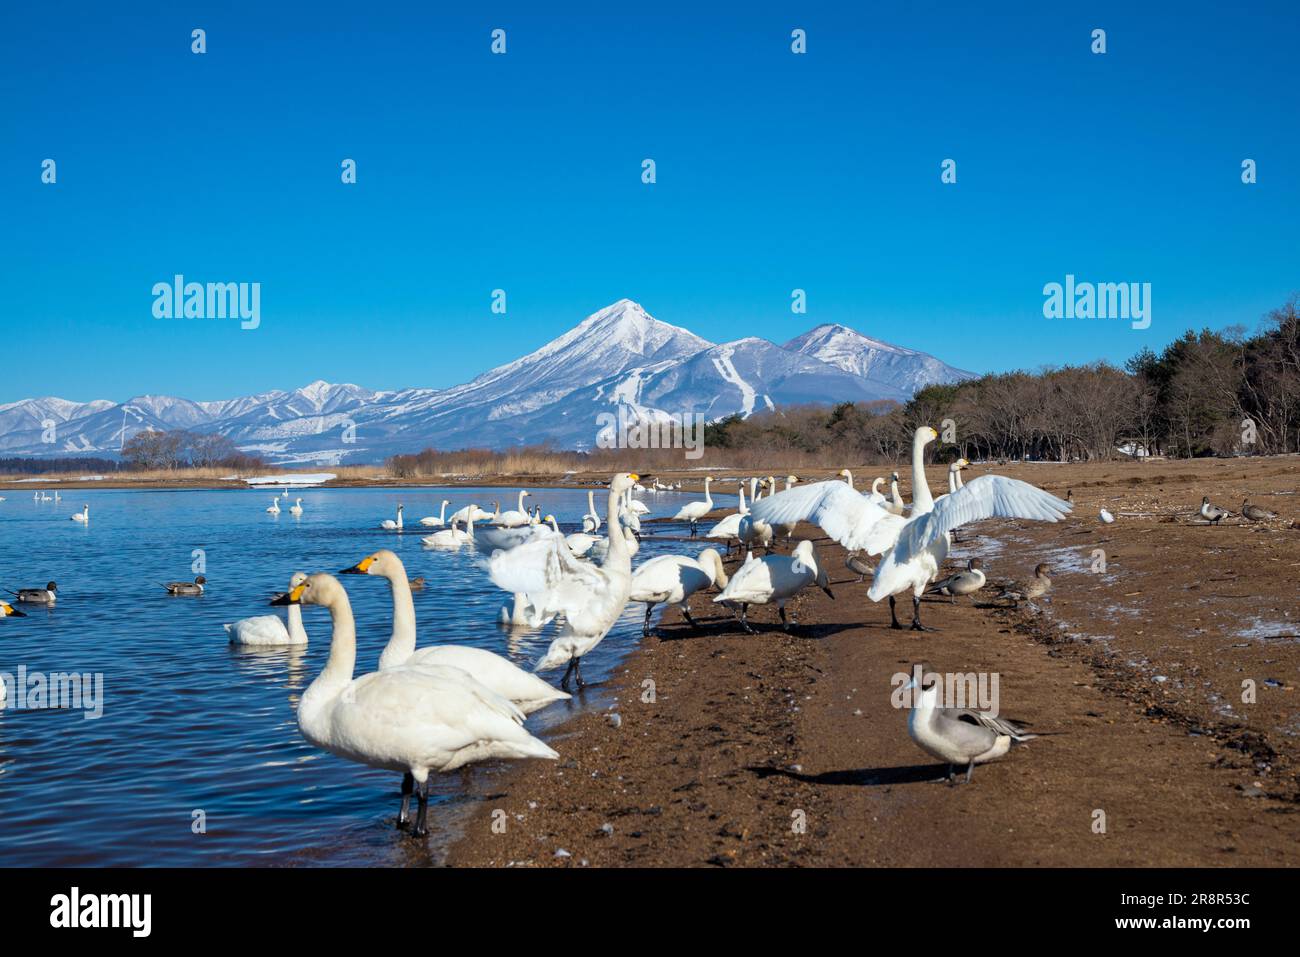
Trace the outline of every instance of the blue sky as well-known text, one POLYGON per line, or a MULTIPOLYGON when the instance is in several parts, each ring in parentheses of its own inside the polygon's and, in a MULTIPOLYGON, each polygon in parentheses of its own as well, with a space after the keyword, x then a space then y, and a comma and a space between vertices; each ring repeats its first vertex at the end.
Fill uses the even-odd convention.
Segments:
POLYGON ((610 301, 630 296, 656 316, 718 342, 753 334, 781 342, 821 322, 838 322, 979 372, 1128 356, 1194 327, 1256 322, 1300 286, 1300 67, 1295 53, 1300 17, 1294 4, 1117 3, 628 5, 500 4, 459 15, 440 4, 50 3, 7 6, 0 29, 0 333, 9 347, 0 401, 50 394, 81 400, 158 392, 210 400, 325 379, 381 388, 451 385, 535 348, 610 301), (243 332, 234 321, 156 321, 150 288, 179 272, 191 280, 261 282, 261 328, 243 332), (1154 322, 1140 333, 1121 321, 1043 319, 1041 287, 1069 273, 1082 280, 1151 282, 1154 322), (507 55, 490 54, 490 30, 507 29, 507 55), (790 313, 790 290, 807 289, 808 314, 790 313), (808 30, 808 54, 790 53, 792 28, 808 30), (358 184, 340 184, 342 159, 358 161, 358 184), (1258 161, 1259 183, 1240 183, 1242 159, 1258 161), (1107 30, 1107 54, 1089 52, 1092 28, 1107 30), (492 289, 507 290, 508 314, 490 313, 492 289), (192 28, 207 30, 207 54, 190 53, 192 28), (42 159, 57 160, 58 183, 40 183, 42 159), (958 183, 940 183, 942 159, 957 160, 958 183), (658 183, 641 183, 641 160, 656 160, 658 183))

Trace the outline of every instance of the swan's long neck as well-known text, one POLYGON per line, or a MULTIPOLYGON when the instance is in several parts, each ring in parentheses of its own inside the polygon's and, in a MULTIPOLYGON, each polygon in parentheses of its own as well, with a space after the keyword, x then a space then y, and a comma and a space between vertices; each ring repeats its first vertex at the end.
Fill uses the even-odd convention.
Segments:
POLYGON ((603 567, 614 567, 630 574, 631 557, 625 535, 627 534, 623 528, 619 516, 620 493, 611 488, 608 498, 607 509, 607 519, 609 531, 609 546, 603 567))
POLYGON ((356 634, 354 617, 345 593, 341 593, 333 599, 328 606, 332 621, 332 637, 329 657, 324 669, 305 691, 299 705, 298 716, 300 726, 305 728, 311 725, 312 719, 345 687, 351 682, 354 671, 356 652, 356 634))
POLYGON ((748 509, 746 503, 744 487, 743 482, 739 487, 739 513, 743 515, 748 513, 748 509))
POLYGON ((472 509, 466 521, 466 534, 470 540, 474 540, 474 522, 475 520, 472 509))
MULTIPOLYGON (((850 488, 854 488, 854 484, 852 474, 847 468, 844 472, 844 477, 846 482, 850 488)), ((874 492, 874 485, 873 490, 874 492)))
POLYGON ((933 499, 927 483, 924 468, 924 450, 926 443, 924 435, 918 435, 914 438, 912 454, 913 515, 928 513, 933 510, 933 499))
POLYGON ((710 489, 711 477, 706 477, 704 485, 704 499, 709 505, 711 510, 713 503, 711 496, 710 489))
POLYGON ((961 489, 964 485, 960 468, 955 475, 955 482, 957 489, 961 489))
POLYGON ((957 488, 956 479, 956 470, 950 469, 948 475, 948 490, 950 494, 955 492, 957 488))
POLYGON ((705 569, 706 573, 710 574, 713 584, 724 589, 728 583, 728 578, 721 558, 717 552, 711 549, 705 549, 701 556, 702 564, 708 565, 705 569))
POLYGON ((526 492, 521 490, 519 494, 518 499, 517 509, 520 513, 524 511, 524 506, 523 502, 526 492))
POLYGON ((390 586, 393 605, 393 624, 390 639, 380 656, 379 663, 380 670, 396 666, 406 661, 415 651, 417 638, 414 603, 408 579, 404 568, 399 567, 398 571, 390 571, 385 576, 390 586))
POLYGON ((589 514, 594 517, 599 517, 594 504, 594 491, 589 489, 588 494, 589 514))
POLYGON ((301 606, 297 604, 288 605, 287 613, 288 631, 291 638, 296 642, 307 642, 307 637, 302 616, 301 606))
POLYGON ((440 524, 445 522, 446 517, 445 513, 448 502, 444 499, 441 504, 440 519, 440 524))

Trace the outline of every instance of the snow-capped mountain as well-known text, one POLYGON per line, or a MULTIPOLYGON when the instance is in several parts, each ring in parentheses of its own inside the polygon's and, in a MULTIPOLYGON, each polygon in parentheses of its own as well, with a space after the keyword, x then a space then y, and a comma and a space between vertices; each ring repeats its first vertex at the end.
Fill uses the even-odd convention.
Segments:
POLYGON ((933 356, 868 337, 840 324, 823 324, 784 344, 782 348, 810 356, 862 377, 891 385, 910 396, 926 385, 954 383, 979 377, 972 373, 949 366, 933 356))
POLYGON ((868 338, 844 326, 822 325, 782 346, 754 337, 715 345, 682 328, 654 319, 637 303, 623 299, 595 313, 568 332, 524 357, 485 372, 465 384, 444 389, 411 388, 376 392, 354 385, 317 381, 294 391, 274 391, 235 399, 199 402, 164 396, 138 396, 121 403, 32 399, 0 406, 0 455, 114 455, 125 436, 147 429, 183 429, 224 434, 242 448, 281 463, 371 462, 424 448, 499 447, 550 442, 559 447, 592 448, 602 412, 647 420, 700 412, 711 422, 736 413, 746 416, 784 405, 846 401, 905 400, 928 383, 959 381, 973 376, 928 355, 868 338), (57 441, 48 442, 50 421, 57 441))

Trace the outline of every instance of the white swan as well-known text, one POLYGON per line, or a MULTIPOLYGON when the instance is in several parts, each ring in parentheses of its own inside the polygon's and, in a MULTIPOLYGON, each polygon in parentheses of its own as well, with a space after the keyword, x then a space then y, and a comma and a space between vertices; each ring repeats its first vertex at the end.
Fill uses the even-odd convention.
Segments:
POLYGON ((631 580, 631 558, 625 536, 617 533, 620 496, 639 478, 634 473, 620 473, 611 478, 606 519, 612 530, 605 562, 600 567, 575 559, 560 536, 551 536, 491 556, 488 569, 493 582, 509 593, 523 593, 541 615, 563 615, 565 623, 536 667, 538 671, 569 664, 560 686, 567 691, 570 675, 575 673, 579 688, 584 686, 579 663, 608 633, 627 603, 631 580))
POLYGON ((785 602, 806 586, 815 584, 833 599, 826 570, 820 565, 812 541, 804 540, 798 543, 790 556, 775 555, 756 560, 748 559, 733 575, 722 591, 712 601, 730 606, 739 605, 741 610, 740 621, 747 632, 755 633, 747 621, 747 605, 777 603, 783 628, 788 631, 789 625, 785 611, 785 602))
POLYGON ((457 527, 461 519, 453 516, 449 529, 444 529, 422 538, 422 542, 426 547, 445 550, 457 550, 467 543, 473 543, 475 539, 473 511, 478 506, 468 506, 465 513, 470 516, 464 530, 457 527))
MULTIPOLYGON (((287 623, 276 614, 246 618, 223 626, 232 645, 259 646, 307 645, 308 637, 303 624, 300 604, 287 605, 287 623)), ((301 572, 296 572, 291 578, 289 588, 290 592, 306 581, 308 576, 301 572)))
POLYGON ((924 475, 924 446, 938 437, 934 429, 924 426, 917 429, 913 441, 912 460, 914 499, 910 518, 893 515, 836 481, 816 483, 783 492, 753 507, 750 513, 773 522, 801 519, 814 521, 845 548, 884 556, 876 568, 868 597, 876 603, 886 596, 890 599, 891 627, 900 628, 895 611, 895 595, 910 588, 913 593, 913 630, 925 630, 919 618, 920 598, 947 555, 950 531, 959 526, 991 518, 1016 518, 1057 522, 1072 509, 1070 504, 1027 483, 1002 476, 982 475, 936 503, 932 498, 924 475))
POLYGON ((88 524, 89 518, 89 507, 86 503, 83 507, 83 511, 79 513, 75 513, 71 516, 71 520, 84 524, 88 524))
POLYGON ((690 522, 691 537, 695 537, 697 533, 697 522, 713 508, 713 501, 710 494, 710 485, 713 480, 710 476, 705 478, 704 485, 704 499, 687 503, 673 516, 674 520, 685 520, 690 522))
POLYGON ((530 514, 525 509, 523 499, 531 494, 525 490, 519 490, 517 509, 508 510, 494 519, 493 524, 509 528, 530 524, 530 514))
POLYGON ((720 540, 726 542, 728 552, 732 541, 737 539, 741 519, 748 514, 748 508, 745 497, 745 486, 743 481, 738 484, 739 503, 737 512, 724 517, 705 533, 704 537, 708 539, 720 540))
POLYGON ((693 627, 699 627, 690 614, 686 603, 691 595, 714 585, 725 587, 729 582, 720 555, 713 548, 705 548, 696 559, 679 555, 659 556, 644 563, 633 572, 629 601, 647 603, 642 635, 649 635, 651 614, 655 605, 662 603, 676 604, 687 622, 693 627))
MULTIPOLYGON (((755 546, 760 546, 770 551, 774 535, 774 529, 772 525, 756 517, 751 511, 739 521, 737 535, 739 544, 751 549, 755 546)), ((762 487, 775 491, 775 480, 772 476, 762 482, 762 487)), ((756 491, 753 497, 756 503, 762 500, 760 496, 756 491)))
MULTIPOLYGON (((797 527, 797 523, 784 523, 775 527, 775 530, 787 544, 792 537, 797 527)), ((785 479, 784 491, 787 491, 800 482, 796 475, 787 475, 785 479)), ((775 492, 775 487, 773 483, 772 491, 775 492)))
POLYGON ((441 510, 439 516, 435 518, 431 516, 420 519, 420 524, 429 527, 442 527, 445 522, 446 509, 451 501, 444 499, 441 503, 441 510))
MULTIPOLYGON (((627 522, 628 516, 624 515, 620 519, 616 527, 620 529, 630 557, 635 557, 639 550, 639 540, 633 530, 633 526, 627 522)), ((603 564, 608 553, 609 547, 609 536, 594 540, 584 556, 599 564, 603 564)))
POLYGON ((392 519, 386 519, 381 522, 380 527, 386 530, 395 530, 400 531, 404 529, 403 516, 404 505, 398 503, 395 521, 392 519))
POLYGON ((584 533, 592 534, 600 530, 602 520, 596 510, 594 502, 594 490, 588 489, 588 503, 589 507, 588 512, 583 516, 582 529, 584 533))
MULTIPOLYGON (((487 512, 475 504, 471 504, 460 509, 452 515, 449 521, 465 525, 472 516, 475 521, 490 521, 495 517, 493 513, 487 512)), ((498 505, 496 514, 500 514, 498 505)))
POLYGON ((273 499, 272 504, 264 510, 268 513, 276 515, 280 514, 281 510, 278 503, 278 497, 273 499))
POLYGON ((475 541, 477 547, 482 551, 509 550, 537 539, 560 534, 553 516, 547 515, 546 520, 549 524, 531 523, 515 527, 489 526, 477 533, 475 541))
POLYGON ((389 583, 393 606, 393 624, 390 638, 379 658, 379 670, 384 671, 404 665, 445 665, 462 669, 488 688, 511 701, 527 715, 555 701, 567 699, 570 695, 554 688, 539 678, 524 671, 506 659, 483 649, 461 645, 438 645, 418 649, 415 609, 406 569, 398 556, 385 548, 340 573, 382 577, 389 583))
POLYGON ((329 658, 323 670, 302 695, 297 712, 299 730, 308 742, 335 755, 374 768, 404 772, 403 799, 399 823, 405 822, 411 793, 414 789, 419 807, 413 834, 425 834, 427 813, 427 781, 429 773, 450 771, 476 761, 498 758, 559 758, 556 752, 522 728, 522 712, 458 668, 405 666, 353 678, 356 654, 355 622, 346 592, 334 576, 317 573, 272 604, 308 603, 328 608, 333 627, 329 658))
POLYGON ((300 497, 295 499, 295 504, 289 508, 290 513, 295 516, 301 516, 303 513, 303 509, 301 505, 302 500, 300 497))

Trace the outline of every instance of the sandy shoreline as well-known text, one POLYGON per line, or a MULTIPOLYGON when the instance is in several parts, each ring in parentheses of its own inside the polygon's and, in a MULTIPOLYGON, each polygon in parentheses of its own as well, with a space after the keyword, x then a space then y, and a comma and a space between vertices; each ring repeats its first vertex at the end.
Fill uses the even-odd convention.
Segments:
MULTIPOLYGON (((967 546, 988 555, 993 579, 1022 575, 1039 559, 1054 561, 1056 588, 1051 604, 1016 610, 927 601, 922 614, 941 631, 924 635, 888 629, 888 606, 871 604, 843 563, 843 550, 821 538, 817 547, 831 571, 836 601, 812 590, 790 604, 801 624, 789 636, 778 630, 774 609, 750 611, 762 634, 746 636, 708 596, 694 596, 692 614, 707 625, 698 635, 672 609, 600 692, 613 702, 602 711, 578 714, 551 735, 562 760, 519 765, 497 777, 446 856, 452 866, 909 866, 1100 866, 1293 866, 1300 862, 1300 740, 1295 691, 1300 675, 1300 611, 1295 600, 1300 534, 1288 525, 1209 528, 1183 515, 1193 486, 1234 482, 1289 519, 1296 478, 1259 465, 1232 475, 1207 462, 1200 470, 1146 472, 1134 483, 1131 468, 1076 483, 1077 515, 1059 526, 1020 525, 967 546), (905 714, 890 705, 890 677, 923 659, 941 671, 998 672, 1002 713, 1055 735, 1031 742, 997 763, 977 768, 970 787, 934 783, 943 769, 907 739, 905 714), (1094 518, 1100 505, 1137 516, 1104 527, 1094 518), (1097 548, 1108 554, 1107 573, 1093 572, 1089 560, 1097 548), (1255 681, 1257 704, 1240 703, 1242 680, 1255 681)), ((818 538, 819 530, 801 527, 797 535, 818 538)))

